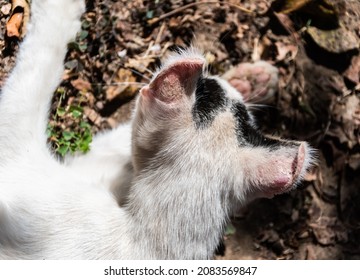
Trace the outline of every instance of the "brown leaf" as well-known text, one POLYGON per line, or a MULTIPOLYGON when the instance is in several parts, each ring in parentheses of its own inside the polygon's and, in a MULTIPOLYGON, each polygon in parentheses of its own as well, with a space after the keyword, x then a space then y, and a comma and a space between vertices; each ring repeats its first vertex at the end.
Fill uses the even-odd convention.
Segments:
POLYGON ((304 175, 304 180, 308 182, 314 182, 318 180, 319 180, 319 174, 318 169, 313 168, 304 175))
POLYGON ((349 157, 351 158, 348 159, 348 163, 350 167, 354 170, 356 170, 360 169, 360 154, 356 154, 349 157))
POLYGON ((85 107, 84 110, 84 115, 93 123, 99 127, 102 121, 102 117, 94 110, 88 107, 85 107))
POLYGON ((352 95, 347 98, 347 99, 345 111, 343 112, 343 116, 342 116, 345 122, 354 122, 352 123, 356 126, 360 126, 360 100, 356 95, 352 95))
POLYGON ((294 45, 287 45, 279 41, 274 44, 276 45, 278 54, 276 58, 277 61, 281 61, 288 57, 291 59, 289 60, 294 60, 298 52, 298 47, 294 45))
POLYGON ((315 27, 308 27, 306 32, 310 35, 317 45, 326 50, 333 53, 341 53, 349 51, 355 49, 359 48, 359 41, 357 36, 355 32, 348 30, 342 26, 338 28, 333 30, 322 30, 315 27))
POLYGON ((2 14, 6 16, 10 14, 11 10, 11 6, 13 6, 9 3, 10 4, 6 4, 1 7, 1 9, 0 9, 2 14))
POLYGON ((275 0, 276 11, 281 12, 279 13, 287 14, 300 11, 309 14, 313 16, 318 20, 323 21, 331 25, 335 24, 337 27, 338 17, 338 12, 334 5, 327 0, 319 0, 315 1, 311 0, 275 0))
POLYGON ((91 84, 87 81, 80 78, 77 78, 79 79, 73 80, 71 82, 72 86, 78 90, 83 92, 90 91, 91 89, 91 84))
POLYGON ((360 56, 356 56, 352 58, 352 59, 350 67, 345 71, 344 75, 347 79, 356 84, 359 84, 360 82, 360 56))
POLYGON ((329 135, 338 138, 341 143, 345 143, 351 149, 358 144, 360 144, 360 137, 357 132, 360 126, 360 98, 353 94, 338 101, 335 105, 333 111, 333 120, 334 126, 326 133, 329 135))
POLYGON ((280 13, 276 13, 276 11, 274 14, 275 16, 283 27, 291 34, 295 35, 296 33, 293 21, 292 21, 288 15, 280 13))
MULTIPOLYGON (((279 13, 285 14, 289 14, 296 13, 297 17, 302 20, 298 21, 301 22, 306 23, 310 17, 311 21, 311 25, 316 26, 322 29, 326 30, 338 28, 340 23, 340 18, 344 13, 343 11, 344 9, 335 3, 333 5, 333 0, 275 0, 272 5, 273 9, 279 13)), ((340 1, 345 2, 344 0, 340 0, 340 1)), ((339 0, 335 0, 335 1, 339 2, 339 0)))
POLYGON ((332 228, 336 225, 336 217, 320 217, 322 218, 318 219, 317 223, 311 224, 311 226, 313 230, 314 235, 318 243, 322 245, 331 245, 335 244, 336 232, 337 231, 332 228))
POLYGON ((23 13, 14 13, 10 18, 6 26, 7 32, 7 36, 10 37, 15 37, 19 38, 20 36, 20 29, 22 25, 23 21, 23 13))
MULTIPOLYGON (((360 179, 360 172, 356 171, 355 172, 350 170, 344 170, 341 177, 340 200, 340 211, 343 218, 343 222, 352 227, 358 229, 360 225, 360 219, 359 214, 360 210, 360 206, 358 202, 360 201, 359 183, 360 179)), ((357 160, 357 165, 359 162, 359 157, 357 160)))
POLYGON ((290 13, 296 11, 300 9, 313 0, 286 0, 284 1, 280 1, 283 2, 283 5, 280 11, 283 13, 290 13))
POLYGON ((155 61, 155 58, 150 56, 146 57, 141 57, 133 58, 129 58, 128 62, 124 65, 126 66, 124 67, 133 68, 141 73, 145 73, 146 71, 149 67, 149 65, 155 61))
POLYGON ((130 70, 121 68, 118 72, 116 78, 115 76, 114 82, 118 84, 109 86, 107 90, 106 91, 106 99, 109 101, 113 100, 113 99, 118 97, 121 95, 126 93, 126 97, 127 96, 131 93, 135 93, 137 88, 133 87, 132 83, 136 82, 136 78, 135 78, 130 70))
POLYGON ((30 9, 29 0, 12 0, 11 16, 10 17, 6 25, 7 35, 9 37, 14 37, 21 38, 25 36, 26 30, 30 15, 30 9))

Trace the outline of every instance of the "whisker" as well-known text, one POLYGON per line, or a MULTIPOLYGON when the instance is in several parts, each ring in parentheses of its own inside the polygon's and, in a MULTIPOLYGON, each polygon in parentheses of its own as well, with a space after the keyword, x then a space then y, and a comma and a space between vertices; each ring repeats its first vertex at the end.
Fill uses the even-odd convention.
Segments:
POLYGON ((250 96, 246 101, 246 103, 253 104, 257 102, 252 102, 257 99, 257 97, 261 94, 258 93, 256 94, 254 94, 250 95, 250 96))
POLYGON ((250 103, 246 103, 246 106, 250 108, 251 106, 251 108, 254 107, 254 108, 257 107, 263 107, 261 108, 268 107, 274 107, 274 106, 266 104, 260 104, 250 103))
MULTIPOLYGON (((142 73, 136 70, 129 68, 130 71, 139 76, 149 81, 151 81, 151 79, 147 77, 142 73)), ((148 72, 152 73, 150 70, 146 69, 146 71, 150 71, 148 72)))
MULTIPOLYGON (((145 68, 145 71, 151 75, 153 76, 154 74, 154 72, 147 68, 145 68)), ((150 79, 146 77, 146 78, 150 80, 150 79)))
POLYGON ((120 86, 121 85, 128 85, 137 86, 141 87, 147 85, 147 83, 137 82, 117 82, 113 83, 114 82, 104 85, 106 84, 103 84, 99 83, 95 84, 92 85, 98 86, 102 86, 106 87, 118 85, 120 86))
POLYGON ((276 108, 276 106, 269 105, 265 104, 258 104, 250 103, 252 104, 246 103, 245 102, 245 106, 246 106, 248 110, 254 110, 263 111, 264 109, 271 108, 276 108))
MULTIPOLYGON (((231 29, 227 31, 223 34, 222 35, 218 41, 219 44, 222 44, 225 39, 227 39, 228 36, 232 34, 231 33, 234 31, 231 29)), ((216 43, 218 42, 214 42, 212 43, 216 43)))
POLYGON ((263 102, 269 100, 274 96, 270 94, 265 97, 258 98, 261 94, 261 92, 256 93, 258 94, 252 94, 248 100, 246 100, 246 103, 250 103, 252 104, 257 103, 256 99, 260 99, 262 103, 263 102), (254 101, 255 99, 255 103, 254 101))

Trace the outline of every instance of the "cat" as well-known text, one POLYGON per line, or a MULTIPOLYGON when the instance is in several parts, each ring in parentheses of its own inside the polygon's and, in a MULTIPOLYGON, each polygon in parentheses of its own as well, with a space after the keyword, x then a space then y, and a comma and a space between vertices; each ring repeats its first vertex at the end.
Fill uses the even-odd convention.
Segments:
POLYGON ((16 65, 2 91, 0 101, 0 259, 211 259, 233 208, 259 197, 269 197, 292 190, 301 180, 312 163, 312 150, 307 143, 277 139, 262 135, 256 127, 254 118, 248 110, 239 92, 223 79, 206 73, 206 64, 203 54, 192 48, 171 55, 154 75, 149 84, 140 90, 131 122, 95 137, 90 154, 60 161, 50 153, 45 133, 52 94, 60 82, 68 42, 73 39, 80 28, 79 18, 84 11, 84 2, 80 0, 33 0, 31 21, 28 33, 20 48, 16 65), (122 192, 126 199, 118 204, 122 192))

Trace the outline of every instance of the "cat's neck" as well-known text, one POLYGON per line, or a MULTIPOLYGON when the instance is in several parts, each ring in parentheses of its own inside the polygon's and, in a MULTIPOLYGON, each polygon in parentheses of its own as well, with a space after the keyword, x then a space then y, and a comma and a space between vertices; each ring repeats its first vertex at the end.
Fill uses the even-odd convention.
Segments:
POLYGON ((148 250, 151 258, 170 259, 208 259, 212 257, 223 231, 227 216, 226 209, 226 200, 219 191, 213 191, 220 188, 216 179, 212 180, 198 175, 192 170, 185 172, 177 170, 166 170, 166 168, 159 168, 156 172, 151 171, 138 176, 132 188, 127 208, 134 222, 133 236, 139 242, 143 243, 141 250, 148 250))

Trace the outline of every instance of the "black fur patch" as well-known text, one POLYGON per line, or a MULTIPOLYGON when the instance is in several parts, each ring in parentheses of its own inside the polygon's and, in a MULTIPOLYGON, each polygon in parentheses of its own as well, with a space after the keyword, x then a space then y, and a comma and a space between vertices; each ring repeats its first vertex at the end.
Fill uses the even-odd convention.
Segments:
POLYGON ((197 86, 195 94, 195 98, 196 98, 192 113, 193 113, 193 118, 195 122, 197 128, 205 128, 209 126, 213 121, 218 113, 225 110, 227 100, 224 90, 215 79, 200 77, 197 83, 197 86))
POLYGON ((281 141, 266 137, 259 132, 251 123, 249 114, 244 104, 237 102, 230 108, 233 113, 236 121, 236 134, 239 144, 245 146, 250 146, 255 147, 262 146, 268 147, 275 150, 281 147, 281 141))

